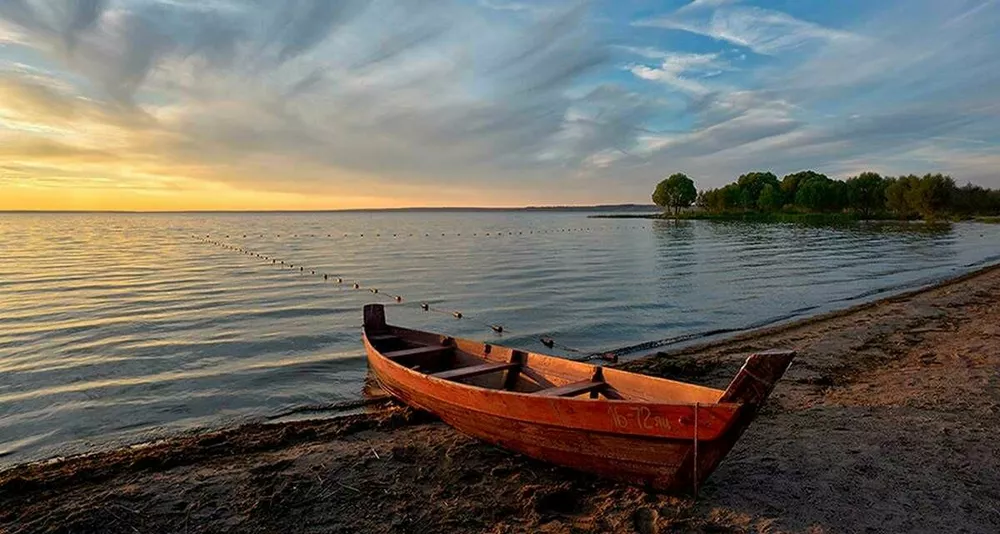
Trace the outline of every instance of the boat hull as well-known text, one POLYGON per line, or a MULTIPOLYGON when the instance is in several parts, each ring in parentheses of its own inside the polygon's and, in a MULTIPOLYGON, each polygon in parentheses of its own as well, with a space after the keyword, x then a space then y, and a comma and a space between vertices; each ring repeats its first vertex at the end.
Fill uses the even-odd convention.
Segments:
MULTIPOLYGON (((730 396, 726 401, 702 404, 550 397, 486 388, 438 378, 412 369, 386 357, 373 345, 366 334, 364 339, 370 370, 384 390, 408 405, 433 413, 458 430, 489 443, 544 461, 665 492, 695 492, 716 467, 754 416, 760 403, 771 390, 749 380, 753 394, 762 397, 755 403, 742 402, 730 391, 723 393, 730 396)), ((783 373, 789 358, 771 361, 783 373)))

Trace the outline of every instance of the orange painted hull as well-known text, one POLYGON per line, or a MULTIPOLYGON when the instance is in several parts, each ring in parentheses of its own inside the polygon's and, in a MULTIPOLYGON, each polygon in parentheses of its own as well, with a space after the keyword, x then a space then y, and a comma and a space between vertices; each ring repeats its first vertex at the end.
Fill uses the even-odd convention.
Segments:
MULTIPOLYGON (((730 392, 638 375, 542 355, 385 325, 378 320, 368 321, 367 313, 364 342, 371 371, 385 391, 407 404, 432 413, 463 433, 537 459, 667 492, 694 491, 715 468, 751 420, 771 388, 737 377, 733 385, 741 381, 754 398, 737 398, 730 392), (441 379, 454 371, 428 372, 419 365, 407 365, 408 351, 380 351, 378 337, 426 352, 438 348, 455 353, 435 361, 445 369, 475 369, 489 365, 498 366, 515 359, 519 366, 492 373, 496 379, 441 379), (564 385, 588 374, 600 377, 603 393, 613 398, 546 396, 547 392, 563 392, 564 385), (525 375, 525 385, 518 385, 511 374, 519 371, 525 375)), ((762 355, 770 363, 758 372, 779 368, 782 374, 793 356, 789 353, 762 355)))

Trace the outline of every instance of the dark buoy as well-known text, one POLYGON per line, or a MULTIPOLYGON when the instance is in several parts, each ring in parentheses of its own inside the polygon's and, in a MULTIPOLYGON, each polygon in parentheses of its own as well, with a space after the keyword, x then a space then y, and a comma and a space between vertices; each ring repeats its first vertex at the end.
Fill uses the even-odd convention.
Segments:
POLYGON ((360 285, 358 283, 354 283, 353 286, 354 289, 360 289, 360 285))
POLYGON ((328 275, 324 274, 323 276, 324 280, 328 280, 328 275))
POLYGON ((403 300, 401 296, 398 295, 394 297, 394 298, 396 302, 402 302, 402 300, 403 300))
POLYGON ((503 333, 504 329, 502 325, 491 325, 491 328, 497 333, 503 333))
POLYGON ((429 305, 426 303, 421 303, 421 305, 420 306, 423 311, 429 311, 429 305))
POLYGON ((455 311, 454 313, 453 311, 453 316, 457 319, 461 319, 463 316, 461 312, 455 311))
POLYGON ((553 348, 555 344, 554 340, 548 337, 543 337, 539 339, 541 343, 548 348, 553 348))

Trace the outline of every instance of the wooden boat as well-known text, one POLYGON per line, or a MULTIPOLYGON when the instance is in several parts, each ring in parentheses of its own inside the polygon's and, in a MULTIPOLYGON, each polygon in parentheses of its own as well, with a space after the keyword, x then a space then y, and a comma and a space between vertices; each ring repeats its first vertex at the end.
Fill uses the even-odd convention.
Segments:
POLYGON ((746 429, 795 355, 789 351, 772 351, 751 355, 725 391, 479 342, 460 339, 386 324, 383 305, 365 305, 363 336, 370 368, 380 385, 391 395, 414 407, 434 413, 451 426, 479 439, 541 460, 669 492, 696 492, 746 429))

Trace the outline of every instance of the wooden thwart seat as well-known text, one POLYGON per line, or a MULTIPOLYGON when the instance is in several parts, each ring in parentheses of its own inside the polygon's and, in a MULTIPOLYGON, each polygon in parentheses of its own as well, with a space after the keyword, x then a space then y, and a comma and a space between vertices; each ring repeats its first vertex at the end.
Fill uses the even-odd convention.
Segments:
POLYGON ((388 352, 384 353, 383 356, 392 360, 414 356, 426 356, 446 353, 454 350, 454 348, 450 346, 426 346, 422 347, 419 347, 388 352))
POLYGON ((400 337, 390 334, 382 334, 380 335, 372 335, 368 336, 369 341, 376 342, 381 341, 385 341, 396 340, 400 337))
POLYGON ((563 386, 544 389, 534 393, 539 396, 562 397, 570 397, 579 395, 585 393, 600 391, 605 389, 609 386, 606 382, 600 381, 585 380, 568 384, 563 386))
POLYGON ((487 363, 483 364, 447 370, 430 375, 442 379, 453 380, 478 376, 491 373, 514 369, 519 367, 520 363, 487 363))

